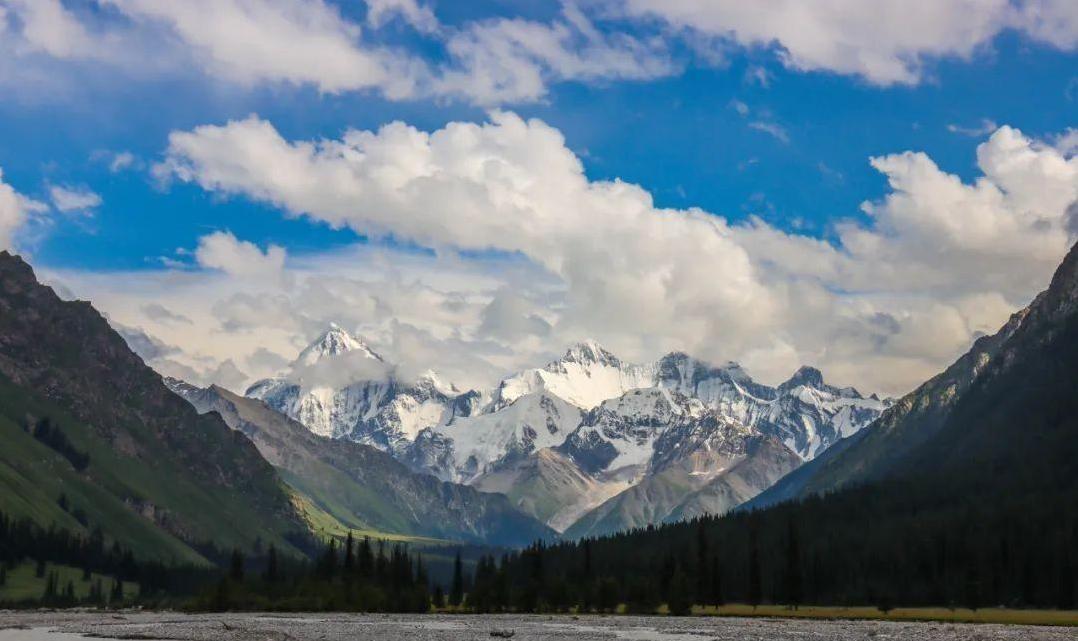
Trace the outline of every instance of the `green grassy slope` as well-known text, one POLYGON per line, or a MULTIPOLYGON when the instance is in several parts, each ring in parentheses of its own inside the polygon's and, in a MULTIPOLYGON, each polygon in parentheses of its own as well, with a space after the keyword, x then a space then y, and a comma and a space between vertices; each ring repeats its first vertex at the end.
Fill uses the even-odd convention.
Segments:
MULTIPOLYGON (((89 580, 85 580, 82 569, 64 565, 47 564, 44 577, 36 577, 36 562, 25 562, 10 569, 7 573, 6 582, 0 586, 0 602, 16 602, 33 600, 41 597, 44 591, 48 574, 56 572, 59 587, 62 591, 70 581, 73 586, 76 598, 82 599, 88 597, 93 584, 100 580, 107 596, 113 585, 113 576, 91 573, 89 580)), ((140 584, 126 580, 123 584, 124 595, 137 595, 140 584)))
POLYGON ((87 529, 57 505, 59 494, 66 494, 72 507, 85 510, 90 528, 100 526, 108 538, 121 541, 142 557, 171 561, 204 561, 196 549, 209 542, 223 549, 273 543, 286 553, 300 553, 291 542, 307 533, 278 475, 243 435, 232 431, 217 415, 202 416, 164 386, 159 375, 146 366, 88 303, 61 301, 50 288, 38 284, 31 269, 17 257, 0 251, 0 429, 6 446, 0 449, 0 509, 17 517, 26 516, 46 527, 55 523, 74 530, 87 529), (65 458, 22 429, 46 418, 59 427, 75 449, 89 455, 89 466, 79 472, 65 458))

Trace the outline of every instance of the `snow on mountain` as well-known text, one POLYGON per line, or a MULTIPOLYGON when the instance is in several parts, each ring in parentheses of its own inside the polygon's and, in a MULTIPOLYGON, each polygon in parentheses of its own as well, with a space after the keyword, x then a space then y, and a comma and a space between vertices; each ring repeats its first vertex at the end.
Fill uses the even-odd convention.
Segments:
MULTIPOLYGON (((671 353, 652 363, 626 363, 591 340, 574 345, 559 360, 506 377, 494 390, 462 392, 430 372, 411 382, 399 379, 394 368, 359 338, 334 325, 301 353, 285 376, 256 382, 246 393, 324 436, 349 439, 388 451, 412 468, 448 481, 503 488, 519 507, 561 529, 611 496, 654 475, 663 475, 663 501, 648 508, 658 514, 682 502, 678 491, 698 490, 743 457, 746 439, 769 439, 768 451, 783 464, 768 467, 775 471, 788 468, 786 453, 806 461, 874 419, 888 404, 874 397, 865 398, 854 389, 829 386, 819 371, 805 366, 777 388, 757 383, 736 362, 715 366, 681 353, 671 353)), ((725 498, 698 499, 694 505, 720 505, 731 496, 747 495, 744 483, 732 495, 729 486, 719 484, 715 492, 725 498)), ((629 503, 639 507, 640 497, 629 503)))
POLYGON ((540 368, 526 370, 503 380, 494 394, 493 410, 497 410, 522 396, 540 391, 547 391, 583 409, 593 408, 605 400, 622 395, 628 390, 652 386, 655 376, 654 369, 649 366, 626 364, 593 341, 584 341, 569 348, 563 357, 540 368))
POLYGON ((303 350, 293 364, 293 367, 300 366, 312 366, 326 357, 338 356, 350 352, 360 353, 367 358, 382 362, 382 357, 369 348, 367 344, 357 337, 353 336, 335 323, 331 323, 329 329, 317 340, 303 350))
POLYGON ((554 395, 543 392, 535 392, 519 397, 498 410, 461 418, 450 423, 439 423, 428 429, 415 441, 408 456, 412 465, 432 472, 441 479, 468 483, 497 466, 523 458, 538 450, 560 445, 581 420, 581 409, 554 395))
POLYGON ((247 389, 245 396, 261 400, 271 407, 303 424, 316 434, 369 444, 384 450, 398 450, 410 444, 422 429, 475 411, 478 406, 477 393, 462 394, 430 371, 411 382, 402 381, 396 375, 393 367, 363 341, 336 325, 332 325, 326 332, 301 352, 284 377, 260 380, 247 389))
POLYGON ((654 453, 654 444, 670 425, 700 418, 707 410, 698 399, 690 399, 670 390, 659 388, 633 390, 613 399, 609 399, 587 414, 583 422, 566 440, 561 449, 589 473, 614 472, 628 468, 631 475, 645 467, 654 453))

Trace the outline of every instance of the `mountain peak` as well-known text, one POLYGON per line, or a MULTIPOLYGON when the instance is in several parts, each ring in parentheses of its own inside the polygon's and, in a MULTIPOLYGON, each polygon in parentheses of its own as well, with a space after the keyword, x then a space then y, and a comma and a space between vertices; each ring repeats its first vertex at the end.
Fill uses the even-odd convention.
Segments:
POLYGON ((317 339, 301 352, 296 361, 299 365, 313 365, 324 357, 336 356, 355 351, 365 353, 368 358, 383 361, 382 357, 371 350, 363 340, 353 335, 335 323, 331 322, 328 329, 317 339))
POLYGON ((780 389, 791 389, 800 386, 805 386, 817 389, 823 389, 825 385, 822 373, 819 369, 809 366, 801 366, 789 379, 780 385, 780 389))
POLYGON ((567 350, 562 360, 566 362, 573 362, 581 364, 589 364, 593 363, 614 366, 620 366, 620 360, 593 340, 587 339, 570 346, 567 350))

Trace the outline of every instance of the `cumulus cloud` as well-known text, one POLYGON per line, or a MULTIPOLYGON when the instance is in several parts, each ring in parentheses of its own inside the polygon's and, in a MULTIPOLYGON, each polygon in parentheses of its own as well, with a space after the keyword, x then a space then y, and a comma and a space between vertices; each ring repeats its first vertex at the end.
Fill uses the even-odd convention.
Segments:
POLYGON ((1066 0, 943 0, 915 3, 898 0, 863 2, 859 0, 825 0, 809 3, 792 0, 766 0, 759 2, 742 2, 738 0, 613 0, 609 3, 632 17, 655 17, 679 28, 733 42, 746 47, 776 47, 781 61, 789 68, 804 71, 826 71, 858 76, 878 85, 915 84, 923 79, 927 60, 948 57, 968 59, 1003 30, 1014 29, 1037 41, 1070 50, 1078 44, 1078 7, 1066 0))
POLYGON ((736 225, 706 211, 658 209, 645 189, 620 181, 591 181, 559 132, 542 122, 495 111, 486 124, 452 123, 430 133, 396 122, 375 131, 347 131, 339 141, 286 141, 271 124, 256 117, 172 134, 158 171, 220 194, 246 197, 374 238, 392 237, 436 249, 435 262, 460 252, 493 250, 519 258, 547 280, 541 288, 524 279, 478 287, 431 288, 426 280, 437 267, 413 281, 390 280, 373 291, 347 279, 312 279, 299 290, 274 296, 235 295, 217 305, 217 314, 238 328, 267 323, 282 331, 314 335, 311 310, 349 309, 356 327, 376 318, 415 318, 415 332, 406 321, 374 331, 379 344, 390 345, 407 335, 427 352, 462 353, 466 344, 492 369, 517 366, 554 345, 593 335, 630 358, 653 357, 666 349, 684 349, 710 359, 744 359, 764 378, 779 378, 799 363, 816 363, 843 380, 898 393, 935 371, 966 348, 975 335, 993 331, 1042 287, 1072 240, 1070 211, 1078 197, 1078 160, 1003 126, 977 149, 981 176, 971 184, 943 171, 924 153, 904 152, 870 159, 871 165, 887 177, 890 191, 878 200, 863 204, 870 223, 843 222, 835 228, 836 243, 786 232, 758 220, 736 225))
POLYGON ((1078 129, 1072 128, 1068 128, 1067 130, 1055 138, 1053 142, 1054 146, 1065 156, 1072 156, 1078 153, 1078 129))
POLYGON ((749 255, 731 239, 726 221, 699 211, 659 211, 643 188, 621 182, 591 182, 558 131, 541 122, 498 111, 487 124, 453 123, 430 134, 397 122, 376 131, 350 131, 339 141, 312 143, 287 141, 267 122, 254 118, 172 134, 162 170, 213 191, 244 195, 279 206, 293 215, 304 215, 374 237, 400 237, 431 247, 453 250, 497 250, 522 254, 566 283, 572 304, 561 320, 562 324, 624 323, 626 309, 650 309, 631 332, 648 332, 678 324, 686 334, 707 335, 716 320, 698 312, 707 309, 736 309, 738 313, 721 321, 732 340, 767 320, 773 310, 772 292, 755 278, 749 255))
POLYGON ((13 249, 16 232, 25 225, 31 214, 43 212, 48 209, 46 205, 26 197, 19 193, 10 185, 4 182, 2 169, 0 169, 0 249, 13 249))
POLYGON ((102 199, 98 194, 84 187, 78 187, 54 185, 49 188, 49 195, 55 209, 61 212, 87 212, 101 205, 102 199))
POLYGON ((208 268, 221 270, 231 275, 245 277, 272 277, 280 274, 286 259, 286 251, 282 247, 270 244, 264 251, 253 243, 237 239, 230 231, 219 231, 201 237, 195 252, 195 258, 200 266, 208 268))

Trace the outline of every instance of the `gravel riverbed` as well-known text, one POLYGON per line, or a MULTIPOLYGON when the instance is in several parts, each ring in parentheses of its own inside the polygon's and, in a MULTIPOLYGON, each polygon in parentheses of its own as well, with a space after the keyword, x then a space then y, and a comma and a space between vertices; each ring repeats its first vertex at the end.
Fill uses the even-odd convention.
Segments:
POLYGON ((1078 628, 865 621, 822 621, 755 618, 683 618, 622 616, 410 615, 318 614, 187 614, 164 612, 131 612, 25 611, 21 612, 0 612, 0 641, 78 641, 80 636, 116 639, 206 641, 494 641, 503 637, 518 641, 558 640, 573 641, 706 641, 865 640, 967 641, 1007 640, 1023 641, 1078 640, 1078 628))

